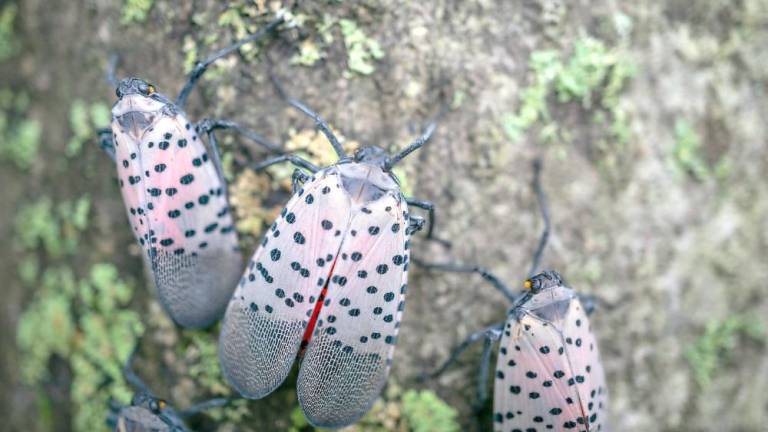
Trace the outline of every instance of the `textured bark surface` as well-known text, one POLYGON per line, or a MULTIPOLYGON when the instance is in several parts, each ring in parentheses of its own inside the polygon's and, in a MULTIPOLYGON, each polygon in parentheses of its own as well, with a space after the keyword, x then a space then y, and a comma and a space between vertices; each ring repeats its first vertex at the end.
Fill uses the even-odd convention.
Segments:
MULTIPOLYGON (((543 265, 560 271, 573 287, 600 299, 593 320, 609 381, 611 430, 763 430, 768 420, 768 358, 764 340, 742 337, 718 354, 710 386, 700 386, 694 378, 686 351, 701 339, 707 326, 737 316, 766 326, 768 270, 764 256, 768 250, 767 128, 768 90, 768 3, 759 0, 695 2, 630 2, 529 0, 516 2, 446 0, 430 2, 323 2, 301 5, 296 11, 311 17, 352 18, 369 37, 379 42, 385 54, 369 77, 349 74, 346 49, 337 30, 324 59, 309 67, 289 64, 303 38, 319 38, 315 26, 282 33, 252 63, 236 55, 223 61, 228 66, 194 92, 188 112, 193 118, 220 117, 238 120, 278 143, 288 139, 287 130, 311 128, 311 121, 286 108, 269 84, 266 56, 292 93, 312 107, 349 139, 396 149, 409 143, 444 104, 459 100, 441 121, 430 144, 404 162, 408 183, 417 197, 434 201, 438 210, 437 234, 454 242, 451 250, 415 239, 413 253, 424 258, 483 264, 517 288, 524 277, 542 226, 530 185, 533 158, 544 158, 544 181, 554 227, 543 265), (530 83, 529 53, 552 48, 569 55, 575 40, 589 34, 628 54, 636 73, 619 94, 619 105, 629 116, 629 139, 623 144, 596 145, 609 134, 593 121, 594 107, 548 99, 550 117, 567 138, 543 143, 535 127, 516 143, 506 137, 503 116, 518 110, 522 90, 530 83), (727 158, 730 168, 724 175, 699 178, 673 170, 677 119, 685 119, 700 138, 700 157, 710 165, 727 158), (617 16, 632 25, 624 37, 616 30, 617 16)), ((44 122, 40 160, 24 176, 7 164, 0 165, 1 238, 12 238, 14 209, 36 196, 88 191, 93 201, 92 223, 79 249, 84 262, 94 256, 114 261, 122 273, 143 277, 140 257, 130 235, 111 166, 93 143, 64 170, 56 168, 70 132, 67 117, 73 98, 111 103, 115 95, 102 78, 109 53, 121 53, 120 74, 147 78, 163 92, 174 95, 182 86, 184 38, 196 42, 202 55, 211 51, 202 41, 217 34, 216 48, 235 39, 230 28, 216 24, 225 7, 214 1, 156 1, 144 23, 123 26, 119 21, 122 3, 101 0, 62 2, 27 0, 20 4, 16 34, 24 49, 12 62, 0 65, 3 86, 26 88, 33 97, 29 115, 44 122)), ((404 387, 428 387, 469 417, 480 350, 471 350, 441 378, 421 384, 416 378, 446 359, 452 348, 471 332, 504 319, 506 306, 502 296, 474 276, 427 273, 414 268, 392 376, 404 387)), ((7 247, 3 252, 2 364, 0 414, 15 429, 36 430, 35 392, 18 383, 15 324, 31 294, 17 282, 14 251, 7 247)), ((283 395, 253 407, 264 412, 259 424, 285 428, 290 409, 279 409, 283 395)), ((68 412, 66 392, 52 383, 51 397, 62 416, 68 412)), ((156 369, 154 385, 179 384, 156 369)), ((52 363, 53 375, 66 381, 67 371, 52 363)), ((294 391, 289 383, 280 394, 294 391)))

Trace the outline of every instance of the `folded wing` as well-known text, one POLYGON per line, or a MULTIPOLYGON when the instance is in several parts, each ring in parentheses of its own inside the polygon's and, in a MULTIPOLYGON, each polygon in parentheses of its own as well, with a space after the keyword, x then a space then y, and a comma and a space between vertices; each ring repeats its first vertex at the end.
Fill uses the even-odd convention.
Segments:
POLYGON ((348 228, 350 217, 350 201, 340 185, 338 175, 331 168, 316 175, 293 197, 266 235, 244 274, 227 310, 221 334, 219 351, 222 368, 229 382, 245 397, 260 398, 270 393, 284 381, 299 351, 303 335, 339 251, 344 233, 348 228))
POLYGON ((313 425, 324 427, 340 427, 353 423, 368 411, 378 396, 387 378, 399 328, 407 282, 408 244, 407 223, 407 204, 397 195, 391 192, 378 200, 354 211, 349 230, 343 241, 326 294, 325 302, 301 364, 297 386, 298 398, 306 416, 313 425))

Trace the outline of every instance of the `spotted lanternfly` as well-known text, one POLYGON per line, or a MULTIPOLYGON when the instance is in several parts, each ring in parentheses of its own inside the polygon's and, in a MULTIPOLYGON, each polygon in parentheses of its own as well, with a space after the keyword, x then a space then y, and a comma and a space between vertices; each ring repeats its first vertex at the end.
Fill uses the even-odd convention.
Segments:
POLYGON ((168 99, 156 92, 152 86, 136 78, 122 80, 117 89, 118 100, 112 110, 112 123, 115 157, 120 187, 134 235, 143 248, 155 281, 161 302, 173 320, 183 327, 206 327, 220 317, 235 286, 242 267, 236 236, 222 181, 208 153, 188 119, 168 99))
POLYGON ((226 196, 226 188, 216 151, 213 130, 219 128, 244 129, 231 122, 209 121, 196 125, 191 123, 183 111, 183 106, 195 82, 215 60, 262 36, 282 22, 277 19, 258 32, 230 47, 223 49, 196 66, 175 103, 155 90, 154 86, 139 78, 127 78, 118 83, 116 91, 118 99, 112 109, 111 134, 102 139, 102 146, 116 164, 119 184, 133 233, 143 249, 144 257, 153 276, 161 303, 174 321, 184 327, 199 328, 208 326, 221 317, 242 271, 242 260, 238 249, 237 238, 226 196), (207 132, 213 151, 210 155, 197 132, 207 132))
MULTIPOLYGON (((499 431, 597 431, 605 429, 607 402, 607 390, 603 367, 600 361, 596 339, 592 331, 588 317, 594 306, 593 298, 579 294, 565 285, 559 274, 553 271, 545 271, 529 278, 523 286, 527 289, 521 294, 516 294, 498 277, 483 267, 450 263, 435 264, 414 260, 417 265, 428 269, 451 272, 479 274, 513 303, 505 322, 493 325, 471 335, 454 351, 449 360, 431 375, 435 377, 443 372, 455 361, 459 354, 475 342, 485 338, 483 361, 479 370, 477 408, 486 400, 486 386, 493 342, 500 339, 494 387, 494 430, 499 431)), ((534 187, 544 222, 544 227, 529 274, 536 272, 549 236, 550 223, 546 200, 540 181, 541 163, 537 160, 534 164, 534 187)))
POLYGON ((494 430, 499 431, 522 430, 551 430, 602 431, 606 420, 607 392, 604 370, 600 361, 597 343, 584 306, 576 293, 564 285, 559 274, 553 271, 546 271, 530 278, 524 285, 529 289, 514 305, 503 328, 497 362, 494 392, 494 430))
POLYGON ((434 129, 433 124, 421 139, 391 158, 378 147, 363 147, 349 159, 325 124, 311 111, 341 158, 337 164, 320 169, 294 157, 282 157, 261 166, 287 159, 314 172, 312 177, 295 174, 303 181, 271 227, 253 257, 227 309, 220 338, 220 360, 225 377, 244 397, 257 399, 268 395, 285 380, 299 352, 303 349, 297 385, 298 400, 308 420, 314 425, 322 427, 341 427, 355 422, 369 410, 387 379, 404 307, 410 251, 410 236, 422 227, 424 219, 409 214, 409 204, 420 206, 423 202, 406 199, 391 169, 395 162, 422 145, 434 129))
POLYGON ((168 407, 165 401, 144 393, 137 393, 133 398, 130 405, 121 407, 116 405, 112 407, 113 412, 107 422, 108 426, 113 426, 115 432, 148 432, 152 431, 173 432, 187 431, 185 425, 172 408, 168 407))
POLYGON ((124 368, 125 380, 137 390, 129 405, 121 405, 112 400, 110 402, 110 411, 106 423, 116 432, 189 432, 183 420, 211 408, 224 406, 231 401, 225 398, 217 398, 196 404, 186 410, 178 411, 169 405, 165 400, 155 397, 143 381, 132 371, 132 362, 134 356, 133 352, 124 368))

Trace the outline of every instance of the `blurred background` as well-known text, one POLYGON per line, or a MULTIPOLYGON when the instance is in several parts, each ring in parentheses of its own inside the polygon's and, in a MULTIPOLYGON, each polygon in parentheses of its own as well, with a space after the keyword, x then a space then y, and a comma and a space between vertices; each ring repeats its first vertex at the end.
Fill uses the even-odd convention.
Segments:
MULTIPOLYGON (((77 1, 5 0, 0 2, 0 261, 3 299, 0 311, 0 413, 5 431, 104 431, 108 399, 127 404, 132 394, 120 371, 140 335, 144 335, 134 368, 158 395, 178 407, 232 393, 220 376, 216 352, 217 326, 207 331, 179 331, 160 309, 127 222, 112 163, 98 148, 95 131, 108 125, 115 94, 104 78, 109 55, 119 53, 118 77, 137 76, 154 83, 160 92, 175 97, 196 60, 253 32, 280 13, 291 12, 281 32, 218 62, 192 95, 189 117, 234 119, 289 149, 303 149, 316 163, 332 163, 331 150, 310 121, 284 105, 267 78, 270 67, 292 93, 328 119, 349 148, 372 143, 392 150, 408 144, 443 106, 450 107, 429 144, 401 165, 405 191, 438 204, 437 234, 454 242, 451 250, 415 237, 412 253, 425 258, 483 264, 515 287, 521 286, 542 226, 531 184, 533 159, 544 160, 543 182, 552 210, 553 234, 542 265, 559 270, 575 288, 600 299, 592 319, 609 382, 612 431, 764 431, 768 423, 767 288, 768 202, 765 174, 768 163, 768 0, 559 1, 555 0, 394 2, 325 0, 297 5, 269 0, 81 0, 77 1)), ((441 431, 490 429, 490 405, 478 416, 471 412, 481 347, 470 350, 440 379, 421 381, 470 333, 505 318, 504 298, 475 276, 428 273, 414 267, 392 376, 380 402, 353 430, 441 431)), ((246 164, 266 157, 258 147, 221 132, 225 166, 244 255, 252 255, 261 233, 288 198, 290 167, 255 175, 246 164)), ((269 398, 212 411, 189 422, 196 430, 309 430, 296 403, 294 376, 269 398)))

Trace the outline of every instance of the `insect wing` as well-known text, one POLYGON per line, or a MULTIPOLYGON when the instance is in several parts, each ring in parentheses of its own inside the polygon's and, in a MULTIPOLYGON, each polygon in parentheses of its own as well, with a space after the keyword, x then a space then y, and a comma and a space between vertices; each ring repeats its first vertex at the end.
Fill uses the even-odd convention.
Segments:
POLYGON ((376 201, 354 211, 349 230, 343 241, 318 320, 301 364, 298 380, 298 398, 306 416, 313 425, 324 427, 341 427, 352 423, 368 412, 386 381, 398 333, 406 289, 408 260, 407 203, 391 192, 376 201))
MULTIPOLYGON (((564 323, 563 331, 566 342, 565 346, 572 369, 576 387, 578 391, 582 410, 586 415, 590 431, 597 431, 604 430, 607 419, 607 389, 604 371, 600 358, 597 342, 583 304, 577 297, 570 302, 569 310, 564 323)), ((578 427, 583 427, 580 423, 578 427)))
POLYGON ((162 304, 175 321, 184 327, 206 327, 222 315, 239 276, 242 262, 237 247, 237 240, 222 183, 203 145, 182 113, 161 115, 141 137, 137 146, 130 134, 122 131, 117 120, 113 124, 116 134, 116 162, 126 175, 121 175, 123 194, 138 240, 146 250, 162 304), (128 187, 124 186, 127 175, 128 187))
POLYGON ((338 253, 345 230, 349 223, 350 200, 341 188, 339 177, 333 170, 326 170, 310 180, 303 189, 293 196, 256 251, 229 305, 220 337, 220 358, 223 371, 229 382, 245 397, 260 398, 270 393, 284 381, 299 351, 303 334, 338 253))
POLYGON ((594 336, 589 329, 589 322, 582 305, 569 288, 555 287, 551 291, 539 294, 527 304, 512 312, 504 328, 497 362, 496 381, 494 399, 494 423, 496 431, 539 429, 593 431, 602 430, 601 423, 604 419, 605 401, 605 380, 594 336), (541 306, 534 309, 524 309, 532 304, 541 306))

